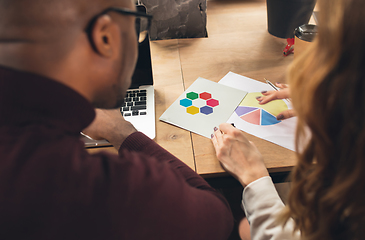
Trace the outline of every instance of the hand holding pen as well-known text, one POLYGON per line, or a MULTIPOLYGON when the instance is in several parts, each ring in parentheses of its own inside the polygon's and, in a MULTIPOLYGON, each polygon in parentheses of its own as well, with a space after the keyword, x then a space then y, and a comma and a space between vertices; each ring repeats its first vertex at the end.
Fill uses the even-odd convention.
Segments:
MULTIPOLYGON (((261 105, 277 99, 285 99, 289 101, 290 95, 290 89, 288 85, 286 84, 276 83, 275 85, 273 84, 269 81, 265 79, 265 81, 275 90, 271 91, 264 91, 260 92, 265 96, 259 96, 256 98, 259 102, 261 105)), ((293 109, 289 109, 280 113, 276 116, 278 121, 279 120, 283 120, 289 118, 290 118, 296 115, 294 110, 293 109)))

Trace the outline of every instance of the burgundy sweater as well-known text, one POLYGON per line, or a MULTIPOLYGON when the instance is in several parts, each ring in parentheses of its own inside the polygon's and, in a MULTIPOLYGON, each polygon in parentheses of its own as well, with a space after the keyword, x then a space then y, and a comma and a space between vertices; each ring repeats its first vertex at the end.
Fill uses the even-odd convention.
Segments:
POLYGON ((83 142, 79 138, 79 132, 91 123, 95 115, 94 109, 86 99, 71 89, 57 82, 41 76, 0 67, 0 239, 35 239, 39 240, 102 239, 167 239, 171 240, 214 239, 227 239, 232 229, 233 221, 229 206, 223 197, 212 188, 198 175, 186 165, 140 132, 131 135, 126 139, 119 150, 119 155, 102 152, 91 155, 85 150, 83 142))

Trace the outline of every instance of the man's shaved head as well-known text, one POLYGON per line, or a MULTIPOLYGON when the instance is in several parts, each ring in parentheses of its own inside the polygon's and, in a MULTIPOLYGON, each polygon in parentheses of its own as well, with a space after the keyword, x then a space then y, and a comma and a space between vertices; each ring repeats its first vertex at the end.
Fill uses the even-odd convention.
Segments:
POLYGON ((57 43, 62 42, 61 46, 66 44, 70 39, 72 42, 73 33, 81 29, 85 29, 91 18, 106 8, 118 4, 120 7, 131 1, 128 0, 94 0, 92 1, 86 0, 5 0, 0 0, 0 42, 21 42, 25 41, 32 42, 36 41, 57 43))
POLYGON ((112 12, 100 15, 105 9, 112 7, 126 8, 134 11, 134 0, 4 0, 0 0, 0 65, 42 75, 65 84, 82 94, 97 106, 104 106, 109 107, 121 101, 124 97, 119 95, 128 88, 137 58, 137 44, 134 17, 119 14, 112 12), (91 22, 93 22, 92 28, 87 30, 91 22))

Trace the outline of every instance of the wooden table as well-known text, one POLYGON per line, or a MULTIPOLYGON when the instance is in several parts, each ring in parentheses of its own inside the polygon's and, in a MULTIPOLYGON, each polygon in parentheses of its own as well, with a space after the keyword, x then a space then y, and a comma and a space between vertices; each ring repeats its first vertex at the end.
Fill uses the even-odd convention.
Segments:
MULTIPOLYGON (((159 118, 166 109, 199 77, 205 78, 217 82, 230 71, 261 81, 266 77, 273 82, 285 82, 286 69, 293 59, 293 55, 284 57, 282 53, 287 40, 273 37, 267 31, 266 0, 261 0, 218 0, 208 1, 207 16, 208 38, 188 39, 179 39, 156 41, 151 42, 152 61, 156 100, 156 142, 176 156, 204 177, 212 177, 225 175, 224 171, 216 158, 214 149, 210 139, 201 136, 160 121, 159 118)), ((289 172, 295 163, 295 153, 282 147, 247 134, 249 140, 253 141, 263 155, 266 165, 271 173, 276 172, 289 172)))

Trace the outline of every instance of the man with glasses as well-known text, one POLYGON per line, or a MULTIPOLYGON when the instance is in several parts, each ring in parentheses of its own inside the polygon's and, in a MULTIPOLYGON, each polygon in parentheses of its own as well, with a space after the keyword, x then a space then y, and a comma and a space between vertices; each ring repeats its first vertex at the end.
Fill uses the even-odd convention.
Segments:
POLYGON ((212 239, 228 239, 233 223, 227 201, 187 166, 137 130, 122 117, 118 110, 112 110, 123 102, 124 94, 129 86, 137 58, 137 47, 136 22, 141 36, 147 27, 150 17, 136 12, 133 2, 129 0, 31 0, 0 0, 0 204, 0 239, 138 239, 167 239, 171 240, 212 239), (108 139, 118 150, 119 156, 104 152, 90 155, 79 138, 80 130, 93 137, 108 139), (110 110, 94 110, 93 106, 110 110))

